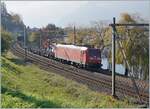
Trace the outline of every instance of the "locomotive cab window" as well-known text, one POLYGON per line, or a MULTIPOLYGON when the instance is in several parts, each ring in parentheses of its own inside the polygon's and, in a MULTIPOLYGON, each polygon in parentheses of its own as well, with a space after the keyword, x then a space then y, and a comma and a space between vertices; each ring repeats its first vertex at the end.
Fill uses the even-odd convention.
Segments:
POLYGON ((100 50, 98 49, 89 49, 88 52, 89 56, 93 57, 92 56, 100 57, 100 50))

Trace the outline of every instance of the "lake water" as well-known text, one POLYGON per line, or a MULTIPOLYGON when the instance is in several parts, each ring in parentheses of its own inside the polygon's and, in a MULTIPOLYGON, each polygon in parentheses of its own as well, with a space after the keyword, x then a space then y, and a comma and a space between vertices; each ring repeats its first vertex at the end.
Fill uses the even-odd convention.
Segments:
MULTIPOLYGON (((122 74, 124 75, 125 71, 125 67, 121 64, 116 64, 115 67, 116 67, 116 71, 117 73, 122 74)), ((107 58, 102 58, 102 69, 111 69, 109 67, 109 63, 107 58)))

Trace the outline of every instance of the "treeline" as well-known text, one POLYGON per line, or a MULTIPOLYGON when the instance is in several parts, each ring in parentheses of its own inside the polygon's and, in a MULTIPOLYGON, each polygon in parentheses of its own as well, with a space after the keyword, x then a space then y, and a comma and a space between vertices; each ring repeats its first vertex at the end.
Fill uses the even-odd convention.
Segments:
POLYGON ((17 36, 21 34, 23 34, 23 30, 24 24, 20 16, 20 15, 13 13, 8 13, 7 11, 6 6, 2 1, 1 6, 1 27, 0 25, 1 29, 1 50, 2 54, 7 51, 10 47, 11 44, 13 40, 16 40, 17 36))
POLYGON ((40 28, 28 28, 27 31, 27 35, 28 33, 27 37, 28 41, 27 39, 28 45, 33 46, 38 46, 39 48, 40 44, 40 40, 41 42, 41 47, 43 47, 43 45, 48 39, 51 43, 53 42, 57 42, 62 41, 65 33, 64 32, 63 28, 59 27, 58 27, 54 24, 48 24, 47 26, 40 28))
POLYGON ((25 26, 20 15, 15 13, 11 13, 13 12, 9 13, 7 12, 6 5, 3 3, 1 3, 1 22, 2 20, 1 25, 2 26, 4 30, 11 32, 14 38, 15 38, 19 35, 23 35, 24 27, 25 26))
POLYGON ((54 42, 57 41, 59 42, 61 40, 62 42, 63 38, 64 34, 65 34, 62 28, 58 27, 54 24, 49 24, 46 26, 42 28, 31 28, 23 23, 23 21, 20 15, 15 13, 8 13, 5 3, 2 2, 1 5, 1 30, 2 48, 2 52, 7 51, 8 48, 9 50, 9 47, 12 41, 16 41, 18 37, 20 38, 23 43, 24 39, 24 34, 26 38, 26 44, 35 46, 39 46, 40 41, 40 37, 41 39, 44 44, 45 40, 49 39, 54 42), (8 39, 10 40, 7 40, 8 39))

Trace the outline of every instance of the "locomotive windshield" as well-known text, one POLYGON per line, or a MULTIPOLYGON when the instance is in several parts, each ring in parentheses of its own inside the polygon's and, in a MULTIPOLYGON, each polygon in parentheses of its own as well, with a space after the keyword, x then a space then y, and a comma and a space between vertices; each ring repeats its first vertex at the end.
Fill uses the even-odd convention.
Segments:
POLYGON ((89 52, 89 56, 92 57, 97 56, 95 57, 100 57, 100 50, 98 49, 89 49, 88 52, 89 52))

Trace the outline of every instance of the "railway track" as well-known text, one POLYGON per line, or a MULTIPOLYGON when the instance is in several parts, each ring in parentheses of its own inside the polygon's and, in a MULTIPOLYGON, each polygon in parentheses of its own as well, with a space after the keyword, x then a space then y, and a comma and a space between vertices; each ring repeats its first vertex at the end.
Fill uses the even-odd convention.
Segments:
MULTIPOLYGON (((27 59, 31 60, 33 63, 37 64, 42 68, 46 70, 50 70, 55 72, 59 74, 69 78, 77 81, 84 84, 88 85, 91 89, 111 94, 111 78, 110 76, 98 73, 92 73, 92 72, 81 69, 79 69, 69 65, 63 64, 54 60, 49 59, 32 53, 28 51, 27 54, 27 59)), ((116 95, 121 99, 129 97, 134 99, 136 102, 140 103, 144 104, 143 103, 148 105, 149 101, 149 84, 143 81, 137 80, 135 81, 138 87, 139 87, 137 92, 135 88, 136 87, 134 87, 130 78, 125 78, 118 76, 116 78, 116 95)), ((25 55, 25 51, 21 47, 16 44, 12 47, 12 51, 17 55, 21 57, 24 57, 25 55)))

